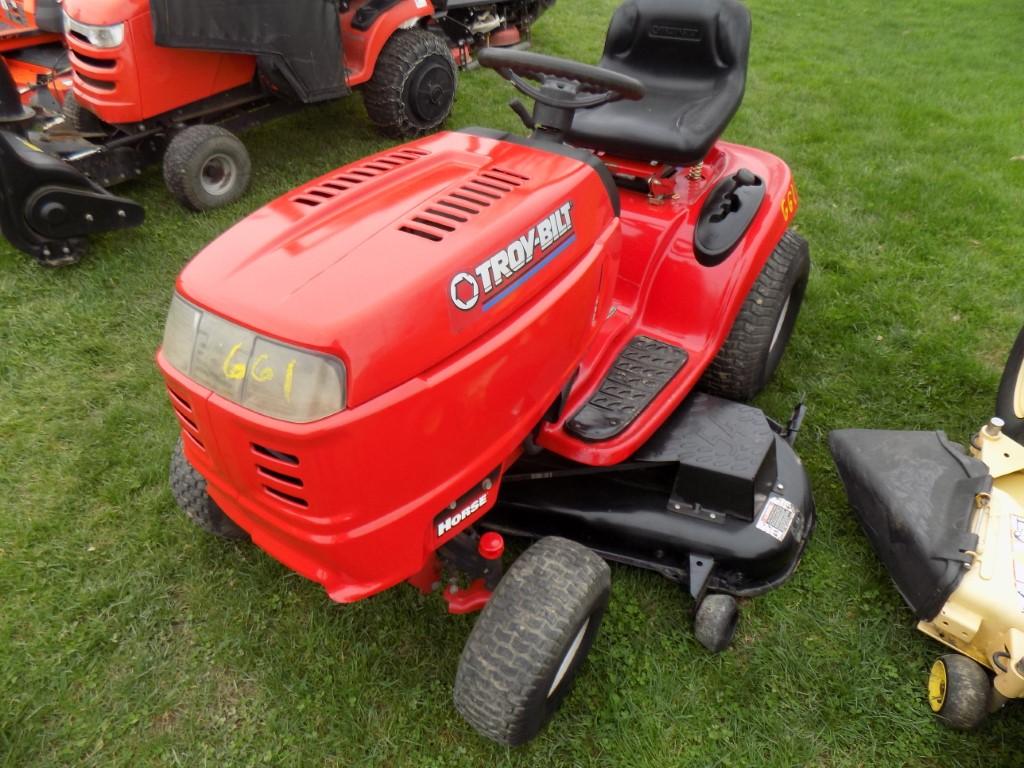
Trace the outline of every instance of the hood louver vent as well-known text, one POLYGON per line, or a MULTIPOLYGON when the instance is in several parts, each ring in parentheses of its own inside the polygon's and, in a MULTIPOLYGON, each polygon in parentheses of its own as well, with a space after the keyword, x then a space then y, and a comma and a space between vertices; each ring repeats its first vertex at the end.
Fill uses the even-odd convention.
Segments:
POLYGON ((419 210, 397 228, 401 231, 434 242, 442 241, 447 233, 454 232, 458 226, 469 221, 471 217, 478 215, 491 205, 529 180, 527 176, 499 168, 490 168, 434 202, 419 210))
POLYGON ((354 167, 349 167, 332 177, 304 190, 299 194, 291 198, 292 202, 308 207, 315 207, 390 171, 406 165, 430 153, 423 150, 410 148, 405 148, 377 158, 370 162, 354 167))

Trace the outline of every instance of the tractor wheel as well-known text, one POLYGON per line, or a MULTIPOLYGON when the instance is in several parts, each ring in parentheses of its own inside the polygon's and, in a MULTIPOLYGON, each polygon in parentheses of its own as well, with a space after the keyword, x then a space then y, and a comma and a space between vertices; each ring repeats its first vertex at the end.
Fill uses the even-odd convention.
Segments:
POLYGON ((1019 442, 1024 442, 1024 329, 1022 329, 1013 347, 1005 367, 997 397, 996 414, 1006 422, 1005 430, 1008 435, 1019 442))
POLYGON ((172 494, 179 507, 193 523, 205 531, 221 538, 232 540, 249 540, 249 535, 223 512, 206 492, 206 480, 190 465, 184 455, 182 443, 180 437, 172 454, 169 471, 169 482, 172 494))
POLYGON ((74 131, 81 134, 93 134, 104 133, 103 122, 94 114, 79 103, 72 90, 67 90, 61 108, 65 124, 74 131))
POLYGON ((457 710, 481 734, 497 743, 514 746, 532 739, 552 716, 572 686, 576 674, 597 635, 610 595, 610 569, 606 563, 587 547, 561 538, 547 537, 534 544, 516 560, 498 586, 472 630, 461 657, 454 686, 454 699, 457 710))
POLYGON ((936 660, 931 669, 928 685, 929 703, 933 712, 946 725, 957 730, 973 730, 983 722, 990 710, 992 684, 987 671, 973 659, 957 654, 947 654, 936 660))
POLYGON ((713 653, 724 652, 731 644, 737 627, 739 615, 737 602, 731 595, 709 594, 699 604, 694 621, 694 633, 696 638, 705 648, 713 653))
POLYGON ((239 138, 223 127, 212 125, 195 125, 184 128, 171 139, 163 159, 163 175, 168 190, 183 206, 194 211, 206 211, 230 204, 241 198, 248 188, 251 172, 251 161, 247 150, 239 138))
POLYGON ((787 230, 770 256, 747 297, 723 346, 704 374, 701 385, 704 390, 718 396, 740 401, 752 399, 765 387, 778 367, 790 338, 804 297, 810 270, 809 250, 806 241, 792 230, 787 230))
POLYGON ((398 30, 385 45, 377 60, 372 78, 366 85, 363 94, 365 107, 371 120, 382 134, 395 138, 410 138, 423 135, 440 127, 450 114, 454 101, 457 82, 457 69, 449 48, 439 36, 425 29, 398 30))

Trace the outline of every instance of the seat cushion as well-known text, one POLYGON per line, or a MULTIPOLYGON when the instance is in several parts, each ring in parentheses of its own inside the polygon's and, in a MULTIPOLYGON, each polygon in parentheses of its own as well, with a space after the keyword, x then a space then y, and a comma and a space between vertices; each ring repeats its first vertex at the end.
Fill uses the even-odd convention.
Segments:
POLYGON ((628 158, 688 166, 704 158, 739 107, 744 93, 750 34, 750 15, 738 0, 628 0, 615 12, 610 25, 600 66, 640 79, 648 90, 642 101, 619 101, 576 113, 567 141, 573 144, 597 149, 628 158))

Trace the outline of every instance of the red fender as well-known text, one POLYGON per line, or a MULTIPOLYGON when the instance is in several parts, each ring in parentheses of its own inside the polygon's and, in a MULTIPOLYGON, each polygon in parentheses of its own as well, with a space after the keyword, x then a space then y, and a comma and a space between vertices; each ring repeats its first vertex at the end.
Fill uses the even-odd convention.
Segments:
POLYGON ((384 46, 396 31, 411 20, 432 17, 435 11, 432 3, 428 0, 403 0, 379 16, 368 30, 359 30, 352 27, 352 21, 362 3, 354 4, 341 18, 345 65, 348 72, 348 84, 353 87, 364 83, 372 77, 378 57, 384 46))

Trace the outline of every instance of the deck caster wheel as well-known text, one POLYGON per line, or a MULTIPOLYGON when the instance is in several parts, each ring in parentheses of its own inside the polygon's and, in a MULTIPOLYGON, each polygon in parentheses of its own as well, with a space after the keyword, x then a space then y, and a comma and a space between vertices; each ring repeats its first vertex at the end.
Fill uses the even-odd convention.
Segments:
POLYGON ((805 293, 810 273, 809 247, 803 238, 791 230, 787 230, 764 266, 742 307, 724 344, 702 377, 701 386, 706 392, 729 399, 743 401, 752 399, 767 385, 780 363, 793 331, 805 293))
POLYGON ((1024 329, 1019 335, 1012 349, 1004 370, 997 397, 996 414, 1006 422, 1005 433, 1018 442, 1024 442, 1024 329))
POLYGON ((713 653, 719 653, 727 649, 731 644, 738 624, 739 612, 736 600, 731 595, 709 594, 699 604, 694 621, 694 633, 696 638, 705 648, 713 653))
POLYGON ((394 138, 411 138, 423 135, 440 127, 450 114, 454 101, 457 83, 457 68, 447 44, 437 35, 425 29, 398 30, 385 45, 377 61, 372 78, 366 85, 363 93, 366 110, 371 120, 382 134, 394 138))
POLYGON ((957 654, 947 654, 937 659, 932 666, 928 683, 929 704, 939 720, 949 727, 958 730, 971 730, 977 728, 989 714, 992 689, 992 684, 987 671, 973 659, 957 654))
POLYGON ((561 538, 547 537, 534 544, 513 563, 476 622, 460 659, 454 687, 454 702, 459 713, 482 735, 498 743, 515 746, 533 738, 552 716, 573 685, 574 679, 598 632, 610 595, 610 570, 607 564, 589 548, 561 538))
POLYGON ((248 189, 251 173, 251 161, 247 150, 241 140, 229 131, 217 125, 194 125, 183 129, 172 138, 167 148, 163 162, 164 181, 171 194, 185 207, 194 211, 205 211, 228 205, 240 199, 248 189))
POLYGON ((172 494, 179 507, 194 524, 205 531, 221 538, 232 540, 249 540, 249 535, 223 512, 206 492, 206 480, 190 465, 184 455, 182 442, 180 437, 172 454, 169 471, 169 482, 172 494))

